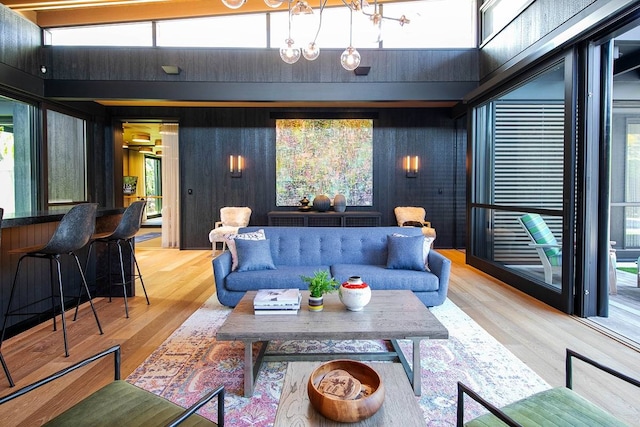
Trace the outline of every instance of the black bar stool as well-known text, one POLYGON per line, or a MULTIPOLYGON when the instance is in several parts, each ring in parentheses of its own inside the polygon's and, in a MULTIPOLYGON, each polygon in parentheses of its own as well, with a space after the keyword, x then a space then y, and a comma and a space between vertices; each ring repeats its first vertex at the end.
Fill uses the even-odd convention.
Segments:
MULTIPOLYGON (((123 214, 119 224, 113 232, 94 234, 91 238, 87 260, 88 263, 94 243, 102 243, 107 244, 109 253, 108 261, 109 267, 108 271, 109 281, 109 289, 113 285, 122 285, 123 290, 126 318, 129 318, 126 284, 130 282, 134 285, 136 277, 139 278, 144 292, 148 306, 150 303, 139 266, 136 258, 133 243, 133 239, 141 226, 143 212, 146 205, 146 200, 132 202, 123 214), (118 249, 120 268, 120 283, 111 283, 111 244, 117 245, 118 249), (124 270, 124 260, 122 248, 122 243, 128 243, 137 272, 131 275, 128 281, 124 270)), ((76 307, 76 314, 77 316, 78 307, 76 307)), ((111 302, 111 295, 109 299, 111 302)))
POLYGON ((78 258, 75 252, 87 244, 95 228, 95 219, 97 204, 91 203, 85 203, 74 206, 64 215, 49 242, 43 245, 29 247, 10 250, 10 254, 23 254, 19 259, 11 290, 0 338, 0 347, 4 339, 8 316, 14 315, 41 314, 39 313, 27 313, 22 310, 39 302, 33 302, 11 311, 11 307, 22 262, 26 257, 49 259, 51 271, 51 304, 53 315, 53 326, 56 331, 56 317, 54 299, 58 296, 60 303, 60 310, 62 321, 65 355, 69 357, 65 313, 64 291, 62 281, 60 255, 69 255, 74 258, 82 280, 82 285, 89 296, 89 300, 100 334, 103 333, 96 311, 91 299, 86 279, 78 258), (54 261, 57 267, 57 279, 59 287, 59 295, 55 295, 54 288, 53 265, 54 261))
MULTIPOLYGON (((9 383, 11 387, 14 387, 14 383, 10 374, 8 367, 2 354, 0 350, 0 362, 2 365, 2 367, 9 383)), ((4 209, 0 207, 0 222, 1 224, 2 220, 4 209)), ((0 243, 1 241, 1 226, 0 228, 0 243)), ((1 347, 1 342, 0 345, 1 347)))

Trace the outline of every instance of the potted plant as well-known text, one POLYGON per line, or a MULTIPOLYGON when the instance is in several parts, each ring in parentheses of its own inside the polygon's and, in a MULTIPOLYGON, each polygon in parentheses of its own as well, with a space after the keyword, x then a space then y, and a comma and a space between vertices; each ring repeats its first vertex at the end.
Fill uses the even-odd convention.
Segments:
POLYGON ((330 277, 329 272, 325 270, 320 270, 315 272, 313 276, 301 276, 302 280, 308 285, 308 289, 310 294, 309 299, 309 310, 314 311, 323 311, 323 295, 338 290, 339 284, 334 277, 330 277))

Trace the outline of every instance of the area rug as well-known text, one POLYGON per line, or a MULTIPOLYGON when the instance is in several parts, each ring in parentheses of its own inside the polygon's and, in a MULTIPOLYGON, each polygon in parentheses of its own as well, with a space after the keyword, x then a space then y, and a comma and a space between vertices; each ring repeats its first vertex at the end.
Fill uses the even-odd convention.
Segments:
POLYGON ((162 233, 158 232, 151 232, 144 234, 135 236, 134 239, 135 243, 139 243, 163 236, 162 235, 162 233))
MULTIPOLYGON (((272 426, 274 421, 286 369, 286 362, 269 362, 264 364, 259 374, 254 394, 251 398, 243 398, 243 343, 216 342, 216 332, 231 310, 220 305, 214 295, 181 326, 128 377, 127 381, 186 407, 197 401, 205 392, 221 384, 225 385, 225 424, 236 427, 255 426, 272 426)), ((485 331, 448 299, 442 306, 431 308, 434 314, 448 329, 451 337, 447 340, 423 341, 421 345, 422 373, 422 396, 416 397, 424 414, 425 426, 454 426, 456 419, 457 380, 466 383, 496 405, 501 406, 549 387, 550 386, 485 331)), ((385 344, 379 341, 282 341, 270 343, 270 348, 280 352, 357 351, 379 351, 385 344)), ((485 411, 467 398, 464 411, 472 417, 485 411)), ((216 403, 211 403, 201 410, 201 415, 216 420, 216 403)), ((411 341, 400 341, 403 351, 411 361, 411 341)))

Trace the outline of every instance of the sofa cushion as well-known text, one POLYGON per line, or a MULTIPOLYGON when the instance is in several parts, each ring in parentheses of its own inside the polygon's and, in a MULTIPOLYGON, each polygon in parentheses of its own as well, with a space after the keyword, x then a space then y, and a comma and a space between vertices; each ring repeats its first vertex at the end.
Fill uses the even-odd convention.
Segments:
POLYGON ((270 243, 268 239, 262 240, 254 240, 238 239, 235 241, 238 260, 238 266, 237 271, 239 272, 261 270, 272 270, 276 269, 272 259, 270 248, 270 243))
POLYGON ((359 276, 374 290, 411 290, 415 292, 438 291, 439 287, 439 278, 434 274, 430 272, 414 270, 407 270, 387 269, 385 265, 343 264, 336 264, 331 266, 331 274, 338 282, 342 283, 352 276, 359 276))
POLYGON ((421 271, 425 271, 425 266, 423 252, 423 248, 425 239, 422 235, 418 236, 411 236, 389 235, 387 238, 388 248, 387 269, 404 269, 421 271))
POLYGON ((240 272, 236 271, 229 274, 225 279, 225 288, 232 291, 242 291, 263 289, 286 288, 294 288, 307 289, 307 285, 301 279, 300 275, 313 276, 314 272, 320 270, 330 271, 329 266, 316 265, 314 266, 297 266, 277 265, 277 270, 266 270, 248 271, 240 272))

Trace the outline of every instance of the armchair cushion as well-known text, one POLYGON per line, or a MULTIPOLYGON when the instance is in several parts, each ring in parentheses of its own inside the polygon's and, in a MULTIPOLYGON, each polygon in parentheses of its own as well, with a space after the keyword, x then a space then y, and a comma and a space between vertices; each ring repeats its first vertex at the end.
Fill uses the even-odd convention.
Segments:
POLYGON ((394 210, 398 226, 403 226, 407 222, 413 221, 424 225, 426 213, 425 209, 421 207, 395 207, 394 210))
MULTIPOLYGON (((529 426, 547 426, 551 427, 558 426, 606 426, 613 427, 626 425, 607 412, 582 397, 570 389, 563 387, 551 388, 505 406, 501 410, 518 423, 529 426)), ((480 427, 504 425, 495 415, 488 413, 464 424, 468 427, 480 427)))
MULTIPOLYGON (((59 426, 100 426, 115 425, 140 426, 163 425, 168 423, 184 411, 184 408, 128 383, 120 380, 109 384, 92 394, 47 423, 46 427, 59 426)), ((196 414, 184 421, 182 425, 189 426, 213 426, 217 424, 196 414)))
POLYGON ((522 223, 533 239, 538 245, 541 245, 547 257, 552 265, 559 265, 561 248, 553 234, 542 217, 538 214, 525 214, 520 219, 522 223), (559 264, 554 264, 555 261, 559 264))

